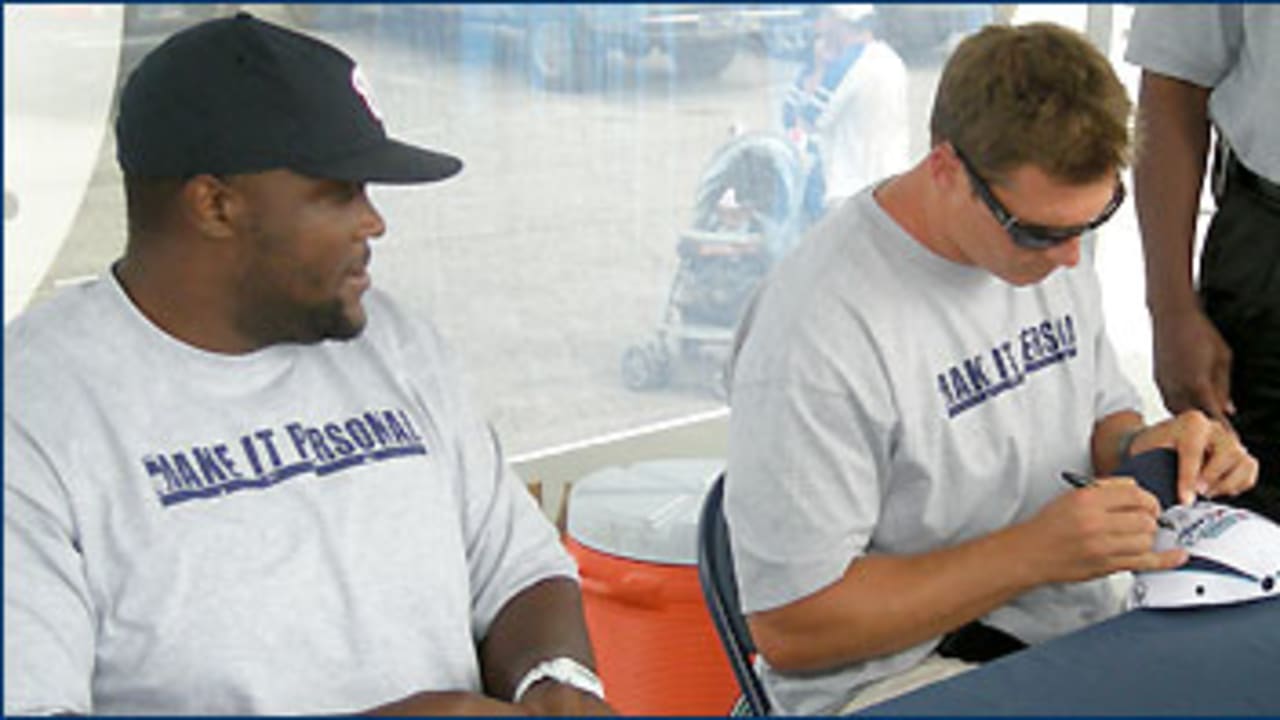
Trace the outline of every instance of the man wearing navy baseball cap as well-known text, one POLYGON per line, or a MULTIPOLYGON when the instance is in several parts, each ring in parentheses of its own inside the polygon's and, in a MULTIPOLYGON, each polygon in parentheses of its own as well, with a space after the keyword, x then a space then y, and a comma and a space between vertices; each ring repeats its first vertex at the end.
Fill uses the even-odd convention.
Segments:
POLYGON ((115 133, 127 195, 128 239, 124 255, 95 282, 70 289, 13 321, 5 331, 5 713, 199 714, 308 714, 380 711, 413 714, 609 714, 594 673, 574 565, 530 496, 505 463, 495 438, 463 394, 457 369, 435 330, 370 287, 370 242, 386 229, 365 184, 442 181, 462 169, 458 158, 389 139, 364 77, 350 57, 330 45, 243 14, 182 30, 146 57, 124 87, 115 133))

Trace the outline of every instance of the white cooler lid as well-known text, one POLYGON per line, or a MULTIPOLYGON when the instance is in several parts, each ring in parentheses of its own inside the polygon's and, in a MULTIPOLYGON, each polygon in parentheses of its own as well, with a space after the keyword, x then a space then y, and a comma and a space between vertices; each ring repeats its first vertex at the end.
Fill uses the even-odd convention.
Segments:
POLYGON ((567 530, 572 538, 588 548, 633 560, 666 564, 697 565, 697 526, 702 503, 711 485, 726 465, 724 459, 669 459, 643 462, 624 467, 613 466, 591 473, 573 484, 568 505, 567 530))

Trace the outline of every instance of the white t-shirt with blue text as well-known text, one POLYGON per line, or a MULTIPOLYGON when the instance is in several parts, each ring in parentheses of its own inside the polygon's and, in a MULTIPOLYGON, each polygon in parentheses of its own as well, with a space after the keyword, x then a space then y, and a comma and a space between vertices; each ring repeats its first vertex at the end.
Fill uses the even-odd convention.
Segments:
POLYGON ((89 285, 68 290, 13 322, 5 331, 4 606, 5 713, 250 714, 342 713, 362 710, 424 690, 480 690, 476 644, 508 599, 542 578, 577 575, 554 530, 503 461, 496 440, 465 399, 459 375, 434 329, 407 317, 376 289, 365 296, 369 325, 355 340, 279 345, 239 357, 205 352, 175 340, 148 322, 109 274, 89 285))
MULTIPOLYGON (((1067 487, 1059 473, 1091 470, 1090 439, 1095 422, 1111 413, 1140 408, 1139 398, 1119 370, 1103 324, 1098 281, 1090 258, 1031 287, 1014 287, 979 268, 959 265, 936 255, 909 236, 878 206, 869 187, 827 216, 775 270, 749 308, 739 331, 733 367, 726 509, 744 611, 766 611, 804 598, 838 581, 854 559, 867 554, 916 554, 953 545, 1027 519, 1067 487)), ((1110 616, 1123 606, 1116 582, 1102 581, 1046 586, 1023 595, 987 616, 986 621, 1032 644, 1110 616)), ((835 713, 865 684, 909 669, 935 649, 935 639, 904 651, 822 673, 786 675, 761 662, 766 685, 781 713, 835 713)), ((857 632, 856 628, 831 628, 831 632, 857 632)))

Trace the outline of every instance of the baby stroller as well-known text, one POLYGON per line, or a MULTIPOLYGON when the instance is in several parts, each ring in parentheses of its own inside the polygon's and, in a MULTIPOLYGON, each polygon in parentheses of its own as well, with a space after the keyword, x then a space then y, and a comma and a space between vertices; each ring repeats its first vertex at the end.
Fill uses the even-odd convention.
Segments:
POLYGON ((662 387, 670 381, 675 362, 716 369, 707 379, 715 392, 722 391, 721 374, 738 318, 759 282, 800 236, 806 223, 803 213, 804 178, 802 160, 796 147, 783 135, 755 132, 736 136, 716 151, 699 181, 692 226, 681 233, 677 243, 678 266, 653 339, 626 348, 620 367, 624 386, 635 391, 662 387))

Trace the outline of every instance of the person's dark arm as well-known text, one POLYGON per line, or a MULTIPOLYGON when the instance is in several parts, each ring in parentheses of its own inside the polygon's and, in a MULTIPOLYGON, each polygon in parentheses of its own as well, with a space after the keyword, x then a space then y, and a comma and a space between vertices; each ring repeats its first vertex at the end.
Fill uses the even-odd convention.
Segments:
POLYGON ((1229 392, 1231 351, 1202 310, 1193 286, 1192 271, 1195 229, 1209 143, 1208 89, 1150 71, 1143 72, 1139 97, 1139 130, 1141 141, 1134 168, 1135 198, 1145 257, 1147 303, 1153 324, 1156 380, 1167 408, 1174 413, 1199 408, 1211 417, 1225 422, 1233 410, 1229 392))
MULTIPOLYGON (((561 657, 571 658, 586 667, 594 669, 594 660, 585 622, 579 585, 571 579, 560 577, 538 582, 513 597, 498 614, 479 648, 482 671, 486 692, 494 697, 511 698, 524 675, 541 661, 561 657)), ((601 700, 572 686, 548 679, 532 684, 518 705, 533 714, 573 715, 580 714, 613 714, 613 710, 601 700)))
POLYGON ((561 577, 540 581, 520 592, 504 605, 478 647, 485 694, 462 692, 423 692, 373 709, 366 714, 388 716, 441 715, 613 715, 613 709, 591 694, 549 679, 532 684, 518 704, 511 701, 517 686, 526 673, 541 661, 561 657, 569 657, 588 668, 594 668, 594 661, 585 625, 579 587, 575 581, 561 577))

